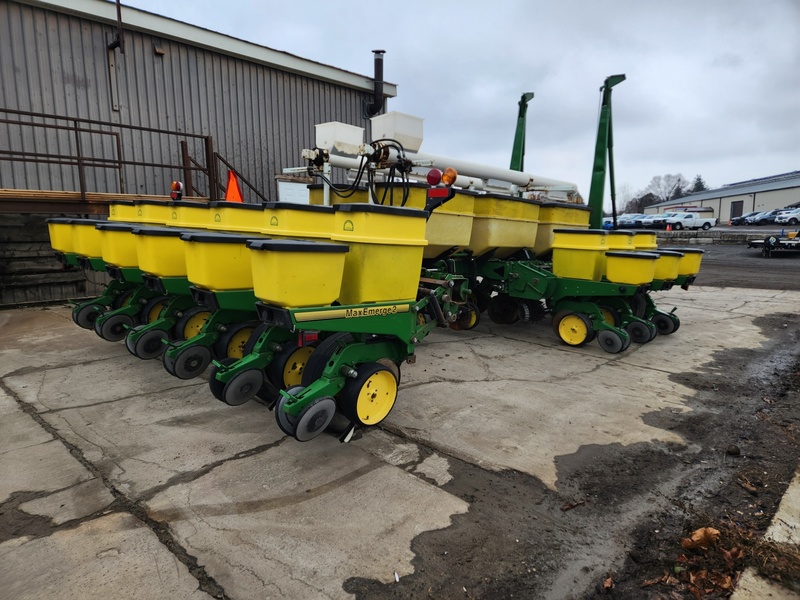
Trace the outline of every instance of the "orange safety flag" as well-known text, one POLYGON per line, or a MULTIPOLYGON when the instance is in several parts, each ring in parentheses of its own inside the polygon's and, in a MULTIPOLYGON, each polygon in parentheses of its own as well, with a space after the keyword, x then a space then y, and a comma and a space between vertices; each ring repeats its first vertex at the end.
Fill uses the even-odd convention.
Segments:
POLYGON ((225 200, 232 202, 243 202, 243 198, 241 192, 236 175, 232 170, 228 170, 228 179, 225 200))

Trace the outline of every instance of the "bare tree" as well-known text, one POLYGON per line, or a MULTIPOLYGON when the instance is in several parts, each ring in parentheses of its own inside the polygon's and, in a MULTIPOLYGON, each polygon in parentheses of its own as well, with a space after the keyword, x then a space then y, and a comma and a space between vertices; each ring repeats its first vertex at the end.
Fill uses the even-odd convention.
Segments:
POLYGON ((651 194, 657 198, 657 202, 661 202, 676 198, 682 197, 685 193, 686 188, 691 184, 681 173, 677 174, 668 174, 661 176, 654 176, 649 184, 639 195, 651 194))
POLYGON ((625 183, 620 185, 616 186, 616 198, 617 214, 621 214, 628 211, 627 210, 628 205, 635 196, 629 183, 625 183))

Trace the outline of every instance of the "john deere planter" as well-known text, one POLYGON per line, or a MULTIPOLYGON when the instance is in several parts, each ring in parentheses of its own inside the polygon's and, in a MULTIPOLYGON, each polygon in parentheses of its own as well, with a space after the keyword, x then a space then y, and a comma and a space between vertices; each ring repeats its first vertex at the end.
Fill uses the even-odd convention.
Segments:
POLYGON ((402 364, 415 362, 415 347, 437 328, 472 329, 484 314, 496 324, 528 323, 550 316, 554 333, 566 346, 582 346, 595 340, 604 351, 614 353, 677 331, 681 323, 673 311, 658 309, 653 295, 676 285, 688 290, 700 270, 701 249, 659 249, 653 232, 619 232, 590 228, 591 208, 580 203, 574 184, 457 161, 458 169, 437 169, 451 159, 419 154, 414 139, 379 122, 372 125, 383 140, 364 145, 360 139, 339 140, 340 124, 318 125, 317 148, 302 151, 308 165, 287 171, 320 176, 323 185, 310 188, 311 206, 275 202, 256 205, 224 202, 119 202, 111 205, 109 220, 50 219, 51 244, 65 263, 108 273, 113 279, 102 296, 75 305, 74 322, 110 341, 121 341, 139 359, 161 359, 168 373, 187 380, 210 368, 209 387, 214 398, 234 407, 257 397, 274 411, 278 428, 300 441, 308 441, 327 429, 335 429, 344 442, 356 427, 371 427, 383 422, 396 402, 402 364), (335 186, 330 177, 333 168, 354 169, 350 185, 335 186))

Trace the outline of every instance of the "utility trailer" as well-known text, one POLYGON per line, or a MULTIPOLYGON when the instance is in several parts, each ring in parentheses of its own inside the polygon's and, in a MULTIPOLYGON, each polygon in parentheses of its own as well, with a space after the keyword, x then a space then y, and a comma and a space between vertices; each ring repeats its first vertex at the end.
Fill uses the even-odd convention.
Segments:
POLYGON ((776 251, 800 251, 800 235, 796 232, 791 232, 786 236, 770 235, 761 240, 752 240, 747 243, 748 248, 760 249, 765 258, 771 257, 772 253, 776 251))

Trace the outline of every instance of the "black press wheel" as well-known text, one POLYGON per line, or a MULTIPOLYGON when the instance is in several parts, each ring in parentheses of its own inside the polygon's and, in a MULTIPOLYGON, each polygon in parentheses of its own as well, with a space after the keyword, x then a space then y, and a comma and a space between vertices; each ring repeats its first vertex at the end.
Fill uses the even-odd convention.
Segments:
MULTIPOLYGON (((216 379, 216 375, 219 369, 215 363, 211 369, 209 377, 209 388, 213 396, 219 401, 224 402, 224 398, 223 393, 225 384, 216 379)), ((237 361, 234 359, 226 359, 219 360, 220 365, 229 366, 237 361)))
POLYGON ((262 371, 258 369, 247 369, 238 373, 224 385, 222 396, 222 401, 231 406, 239 406, 253 399, 261 389, 264 383, 264 375, 262 371))
POLYGON ((175 362, 173 358, 171 358, 167 351, 172 348, 172 344, 165 346, 165 351, 161 354, 162 362, 164 368, 170 375, 175 376, 174 367, 175 362))
POLYGON ((73 321, 82 328, 93 330, 96 319, 105 312, 106 307, 100 304, 90 304, 81 306, 80 308, 76 307, 72 312, 73 321))
MULTIPOLYGON (((275 407, 275 415, 278 426, 285 434, 294 437, 298 418, 285 412, 284 408, 289 399, 284 396, 282 394, 275 407)), ((298 386, 288 389, 287 393, 294 395, 298 394, 305 389, 303 386, 298 386)))
POLYGON ((212 359, 210 350, 207 347, 198 345, 193 345, 185 348, 175 357, 172 367, 174 375, 179 378, 185 380, 191 379, 198 376, 203 373, 210 363, 212 359))
POLYGON ((629 345, 630 341, 628 340, 627 346, 624 339, 618 332, 611 330, 605 329, 598 332, 597 339, 600 346, 607 352, 614 354, 621 352, 629 345))
POLYGON ((321 397, 308 404, 298 416, 295 426, 295 431, 294 436, 298 441, 303 442, 309 441, 319 435, 326 429, 333 419, 336 413, 336 401, 331 397, 321 397))
POLYGON ((95 321, 94 328, 96 333, 102 338, 108 341, 115 342, 120 341, 125 338, 129 330, 133 325, 133 318, 127 315, 113 315, 101 321, 95 321))
POLYGON ((145 360, 149 360, 157 358, 163 353, 166 347, 164 342, 169 340, 169 332, 162 329, 151 329, 139 337, 132 345, 132 350, 126 338, 126 345, 131 353, 139 358, 145 360))
POLYGON ((129 353, 135 356, 135 351, 131 335, 133 333, 136 331, 137 327, 129 330, 125 338, 125 346, 129 353))
POLYGON ((651 320, 660 335, 671 335, 676 329, 675 321, 673 319, 669 314, 658 313, 653 316, 651 320))
POLYGON ((396 402, 398 384, 394 373, 384 365, 377 363, 365 363, 357 366, 357 377, 348 379, 339 395, 339 407, 341 412, 354 423, 366 426, 372 426, 376 425, 386 418, 396 402))
POLYGON ((654 336, 654 332, 658 332, 655 326, 642 321, 632 321, 625 326, 625 329, 630 336, 632 341, 636 343, 643 344, 652 340, 654 336))

